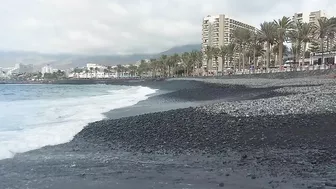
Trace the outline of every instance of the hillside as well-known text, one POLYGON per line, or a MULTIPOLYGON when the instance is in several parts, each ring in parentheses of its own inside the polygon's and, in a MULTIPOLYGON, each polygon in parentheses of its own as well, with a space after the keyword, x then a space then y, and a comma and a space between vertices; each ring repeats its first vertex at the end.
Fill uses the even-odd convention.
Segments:
POLYGON ((200 50, 201 46, 198 44, 187 44, 189 45, 177 46, 160 53, 154 54, 142 54, 120 55, 92 55, 88 56, 84 55, 66 54, 46 54, 34 52, 18 51, 0 51, 0 67, 13 67, 16 63, 29 64, 34 64, 36 69, 40 69, 43 65, 49 64, 54 67, 60 69, 64 69, 72 67, 80 67, 85 66, 88 62, 92 62, 100 64, 108 65, 112 65, 132 63, 142 59, 157 58, 161 56, 162 54, 171 55, 176 53, 180 54, 184 52, 190 52, 193 50, 200 50))

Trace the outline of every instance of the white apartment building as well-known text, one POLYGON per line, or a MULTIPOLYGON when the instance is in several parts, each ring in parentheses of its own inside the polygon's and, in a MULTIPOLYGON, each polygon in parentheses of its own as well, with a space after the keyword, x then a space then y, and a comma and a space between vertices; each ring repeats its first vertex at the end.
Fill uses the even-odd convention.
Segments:
POLYGON ((54 71, 54 69, 49 65, 45 65, 47 66, 42 67, 41 72, 42 74, 49 73, 53 73, 54 71))
POLYGON ((323 17, 327 18, 327 15, 325 11, 319 10, 320 11, 306 12, 301 12, 295 13, 293 17, 293 21, 300 21, 306 23, 313 23, 318 24, 318 19, 322 18, 323 17))
MULTIPOLYGON (((202 29, 202 48, 203 54, 207 46, 216 47, 220 48, 221 46, 229 44, 232 40, 232 35, 233 31, 237 28, 242 28, 254 31, 258 30, 254 27, 223 14, 219 15, 215 15, 211 16, 209 15, 203 18, 202 29)), ((221 71, 222 67, 221 63, 222 61, 220 57, 218 59, 219 65, 213 57, 213 60, 209 62, 209 66, 206 60, 206 55, 204 55, 203 68, 209 73, 214 73, 218 70, 221 71), (218 64, 218 69, 217 67, 218 64)))

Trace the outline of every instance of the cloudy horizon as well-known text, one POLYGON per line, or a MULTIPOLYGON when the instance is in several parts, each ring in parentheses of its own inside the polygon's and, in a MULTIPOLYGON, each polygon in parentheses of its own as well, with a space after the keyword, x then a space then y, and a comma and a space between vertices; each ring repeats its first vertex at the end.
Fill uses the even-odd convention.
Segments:
POLYGON ((108 54, 156 53, 180 45, 201 43, 201 24, 202 18, 208 15, 225 14, 241 21, 257 27, 264 21, 270 21, 285 16, 291 16, 296 12, 308 12, 318 10, 324 10, 330 15, 336 8, 336 4, 331 0, 296 0, 284 0, 280 1, 270 0, 257 0, 253 1, 239 0, 213 0, 209 1, 191 0, 162 0, 158 1, 150 0, 1 0, 0 11, 0 24, 4 27, 0 32, 0 50, 35 51, 45 53, 108 54))

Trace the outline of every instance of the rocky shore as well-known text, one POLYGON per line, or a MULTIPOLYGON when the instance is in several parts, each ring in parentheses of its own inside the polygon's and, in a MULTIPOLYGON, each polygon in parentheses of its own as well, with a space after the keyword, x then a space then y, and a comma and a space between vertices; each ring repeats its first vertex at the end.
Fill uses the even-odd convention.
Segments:
POLYGON ((207 102, 197 106, 150 113, 132 113, 118 119, 108 119, 89 124, 68 143, 52 147, 48 147, 16 156, 12 159, 0 161, 0 188, 124 188, 293 188, 336 188, 336 149, 335 145, 336 129, 336 79, 314 78, 288 79, 209 79, 177 80, 158 83, 142 83, 142 85, 161 89, 162 93, 149 99, 146 105, 157 104, 161 106, 174 102, 207 102))

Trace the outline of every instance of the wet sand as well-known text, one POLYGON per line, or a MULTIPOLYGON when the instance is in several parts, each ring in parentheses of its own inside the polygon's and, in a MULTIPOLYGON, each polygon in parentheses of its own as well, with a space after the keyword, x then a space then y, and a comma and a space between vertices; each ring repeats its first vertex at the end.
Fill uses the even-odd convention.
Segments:
POLYGON ((14 158, 0 161, 0 188, 84 188, 131 188, 225 188, 336 188, 336 156, 335 139, 336 133, 335 96, 335 82, 331 80, 301 79, 281 81, 256 79, 247 81, 239 80, 165 81, 140 83, 142 85, 161 90, 158 94, 131 107, 111 111, 105 114, 111 119, 104 120, 89 124, 68 143, 44 148, 17 155, 14 158), (307 108, 307 104, 315 108, 307 108))

